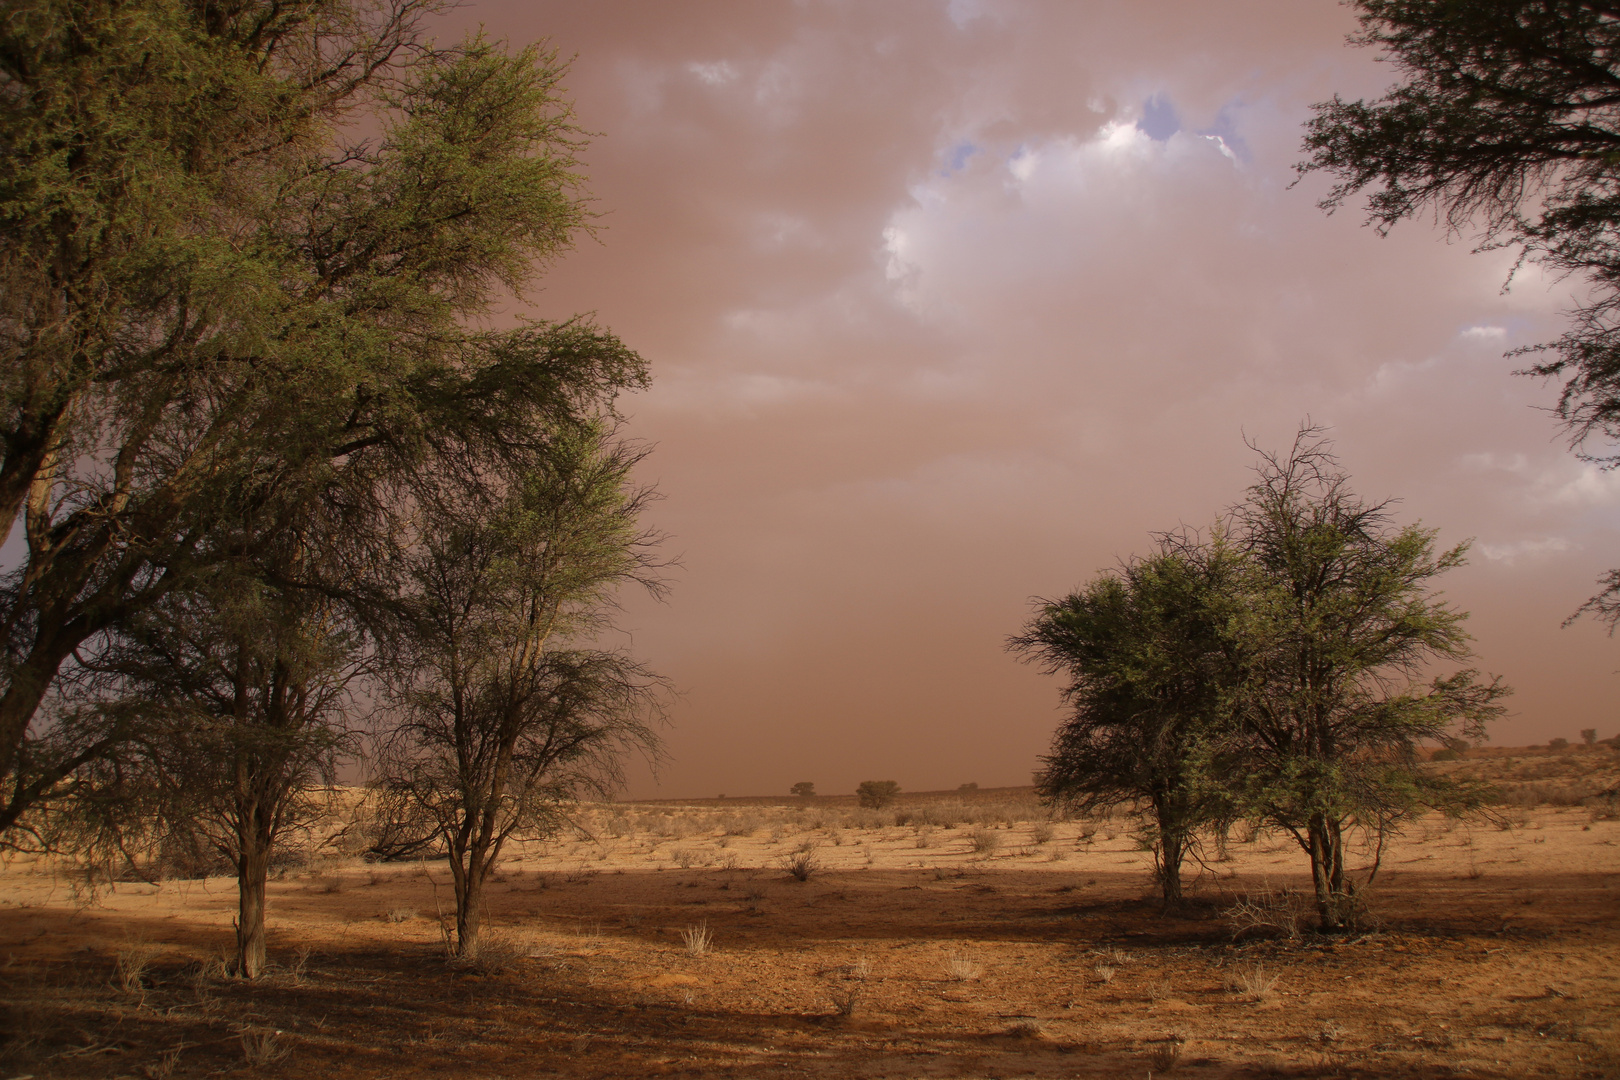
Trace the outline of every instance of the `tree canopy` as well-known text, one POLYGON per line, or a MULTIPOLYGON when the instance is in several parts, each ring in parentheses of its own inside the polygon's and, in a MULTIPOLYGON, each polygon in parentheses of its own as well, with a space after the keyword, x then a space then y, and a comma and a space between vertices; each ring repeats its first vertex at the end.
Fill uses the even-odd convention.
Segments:
POLYGON ((1069 680, 1061 692, 1072 714, 1060 726, 1036 779, 1042 798, 1078 813, 1141 801, 1151 807, 1150 834, 1165 902, 1181 901, 1181 863, 1198 840, 1199 830, 1231 815, 1225 785, 1208 782, 1227 737, 1234 666, 1224 634, 1241 587, 1235 577, 1245 571, 1241 555, 1217 532, 1208 542, 1186 533, 1163 536, 1154 555, 1133 559, 1064 598, 1041 602, 1039 612, 1009 646, 1069 680))
POLYGON ((1309 857, 1322 927, 1337 928, 1354 914, 1353 884, 1344 872, 1348 831, 1362 831, 1381 850, 1383 837, 1419 808, 1463 809, 1478 794, 1417 767, 1419 744, 1457 736, 1482 738, 1508 688, 1469 669, 1425 679, 1432 665, 1471 658, 1465 616, 1432 591, 1431 580, 1464 562, 1466 543, 1436 553, 1434 530, 1393 524, 1389 502, 1370 502, 1355 494, 1320 432, 1305 427, 1287 454, 1262 453, 1256 482, 1232 515, 1234 536, 1251 562, 1244 599, 1229 629, 1242 668, 1233 701, 1242 745, 1228 786, 1249 816, 1289 831, 1309 857))
MULTIPOLYGON (((1620 438, 1620 6, 1582 0, 1356 0, 1361 26, 1352 43, 1377 49, 1402 77, 1377 101, 1333 99, 1317 105, 1306 131, 1300 173, 1324 172, 1336 181, 1321 206, 1331 211, 1365 191, 1368 221, 1384 232, 1403 219, 1431 212, 1456 234, 1471 235, 1484 247, 1512 247, 1556 274, 1576 275, 1590 286, 1570 313, 1569 327, 1559 339, 1520 351, 1537 358, 1528 373, 1564 380, 1557 410, 1581 454, 1610 468, 1620 464, 1614 445, 1620 438)), ((1614 625, 1620 618, 1620 571, 1614 571, 1586 608, 1614 625)))
POLYGON ((642 358, 587 320, 492 329, 482 319, 500 297, 519 291, 591 221, 576 161, 583 139, 560 88, 565 65, 537 48, 510 52, 480 38, 437 48, 421 30, 434 6, 414 0, 199 3, 170 1, 30 0, 0 22, 0 365, 0 514, 27 541, 24 562, 0 586, 0 833, 127 733, 116 727, 75 743, 52 718, 83 657, 106 647, 127 622, 208 570, 300 524, 314 527, 342 574, 297 585, 336 591, 373 571, 423 470, 455 469, 466 484, 503 486, 561 426, 586 422, 647 377, 642 358))

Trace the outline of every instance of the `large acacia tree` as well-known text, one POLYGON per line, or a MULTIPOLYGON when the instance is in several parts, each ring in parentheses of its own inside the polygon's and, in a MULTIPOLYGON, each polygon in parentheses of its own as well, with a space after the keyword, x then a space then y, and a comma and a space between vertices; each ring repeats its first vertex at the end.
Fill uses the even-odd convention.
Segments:
POLYGON ((1434 530, 1394 524, 1389 502, 1370 502, 1355 494, 1319 430, 1305 427, 1287 454, 1264 453, 1248 499, 1233 510, 1233 538, 1250 562, 1237 617, 1226 627, 1243 668, 1233 699, 1243 747, 1223 779, 1251 816, 1291 834, 1309 858, 1320 924, 1327 931, 1345 926, 1357 907, 1344 859, 1355 832, 1380 841, 1410 815, 1425 808, 1459 811, 1477 802, 1479 792, 1420 768, 1418 746, 1455 737, 1484 738, 1486 724, 1503 711, 1497 703, 1510 690, 1468 668, 1428 677, 1435 665, 1464 662, 1472 656, 1463 613, 1433 591, 1433 579, 1464 562, 1467 544, 1437 552, 1434 530))
POLYGON ((483 317, 590 223, 575 161, 581 138, 560 88, 564 65, 535 48, 512 54, 478 38, 447 49, 429 46, 422 30, 431 2, 341 0, 23 0, 0 18, 0 517, 9 533, 21 528, 27 553, 0 589, 0 843, 29 808, 60 794, 133 734, 123 722, 76 728, 52 717, 85 714, 76 702, 57 702, 77 680, 78 660, 108 648, 131 621, 239 554, 232 544, 249 518, 256 544, 272 542, 316 502, 337 526, 325 534, 351 570, 323 582, 277 582, 337 591, 377 569, 411 504, 410 486, 425 469, 456 469, 466 485, 499 487, 561 425, 594 413, 605 396, 646 381, 642 359, 587 321, 490 329, 483 317))
POLYGON ((1062 599, 1041 602, 1039 612, 1009 647, 1068 679, 1062 693, 1071 714, 1060 726, 1036 779, 1043 800, 1083 813, 1119 805, 1145 804, 1163 898, 1168 905, 1182 901, 1181 868, 1202 829, 1230 817, 1233 801, 1219 775, 1231 738, 1230 721, 1237 658, 1227 628, 1243 595, 1244 560, 1217 531, 1208 542, 1187 534, 1166 535, 1153 555, 1133 559, 1062 599))
MULTIPOLYGON (((1368 220, 1382 232, 1408 218, 1432 212, 1456 234, 1473 236, 1483 247, 1511 247, 1557 274, 1573 274, 1589 286, 1570 314, 1569 329, 1555 341, 1523 351, 1540 357, 1529 373, 1564 380, 1557 411, 1583 455, 1610 468, 1620 464, 1614 445, 1620 438, 1620 5, 1590 0, 1356 0, 1362 29, 1351 42, 1378 50, 1401 77, 1378 101, 1333 99, 1317 105, 1306 132, 1301 173, 1324 172, 1336 181, 1321 206, 1330 210, 1365 192, 1368 220)), ((1619 569, 1604 578, 1601 591, 1584 607, 1614 626, 1620 619, 1619 569)))

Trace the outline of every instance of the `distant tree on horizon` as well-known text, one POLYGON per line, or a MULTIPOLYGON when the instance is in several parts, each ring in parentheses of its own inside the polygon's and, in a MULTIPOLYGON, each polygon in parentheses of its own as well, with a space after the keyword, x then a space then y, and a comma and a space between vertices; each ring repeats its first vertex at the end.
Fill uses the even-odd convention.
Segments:
POLYGON ((815 786, 813 782, 808 781, 804 781, 793 784, 790 790, 792 795, 804 798, 813 797, 815 794, 815 786))
POLYGON ((860 806, 870 808, 882 808, 894 800, 900 792, 900 786, 896 781, 890 780, 877 781, 870 780, 859 783, 857 793, 860 806))

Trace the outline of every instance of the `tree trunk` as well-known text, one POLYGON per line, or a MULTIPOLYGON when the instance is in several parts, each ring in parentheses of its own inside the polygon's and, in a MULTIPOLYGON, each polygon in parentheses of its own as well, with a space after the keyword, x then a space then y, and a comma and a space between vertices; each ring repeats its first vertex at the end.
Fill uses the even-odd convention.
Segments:
POLYGON ((455 955, 459 960, 477 960, 481 927, 482 892, 485 883, 487 863, 480 845, 475 842, 462 851, 453 850, 450 854, 456 894, 456 930, 455 955))
POLYGON ((1179 906, 1183 899, 1181 876, 1181 866, 1186 849, 1185 838, 1178 832, 1160 832, 1160 850, 1161 860, 1160 873, 1163 897, 1166 906, 1179 906))
POLYGON ((242 978, 254 979, 263 973, 266 961, 265 906, 270 843, 258 821, 249 819, 238 832, 239 851, 238 862, 239 915, 237 921, 237 972, 242 978))
POLYGON ((1343 930, 1345 922, 1345 906, 1342 833, 1340 823, 1323 815, 1315 815, 1307 826, 1314 889, 1321 931, 1328 932, 1343 930))
POLYGON ((1159 864, 1157 868, 1164 901, 1167 907, 1179 906, 1183 897, 1181 885, 1181 866, 1187 849, 1187 836, 1180 823, 1186 820, 1185 808, 1177 805, 1173 797, 1167 794, 1160 794, 1153 800, 1158 829, 1156 856, 1159 864))

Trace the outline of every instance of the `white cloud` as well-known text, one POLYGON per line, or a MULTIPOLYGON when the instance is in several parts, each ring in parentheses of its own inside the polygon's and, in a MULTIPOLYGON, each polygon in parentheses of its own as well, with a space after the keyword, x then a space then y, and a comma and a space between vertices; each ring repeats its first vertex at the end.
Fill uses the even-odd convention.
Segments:
POLYGON ((1500 326, 1484 325, 1475 325, 1462 330, 1459 335, 1463 340, 1474 342, 1499 342, 1506 338, 1506 329, 1500 326))
POLYGON ((1521 558, 1534 561, 1573 550, 1575 546, 1562 537, 1544 537, 1539 539, 1525 540, 1503 544, 1478 543, 1475 549, 1489 561, 1511 565, 1521 558))
POLYGON ((738 72, 728 60, 710 63, 693 62, 687 65, 687 70, 707 86, 722 86, 734 81, 738 76, 738 72))
POLYGON ((1607 471, 1588 463, 1565 463, 1562 467, 1549 471, 1537 480, 1537 488, 1542 498, 1549 502, 1561 505, 1583 507, 1611 506, 1620 504, 1620 473, 1607 471), (1571 465, 1578 470, 1573 476, 1568 476, 1571 465))

